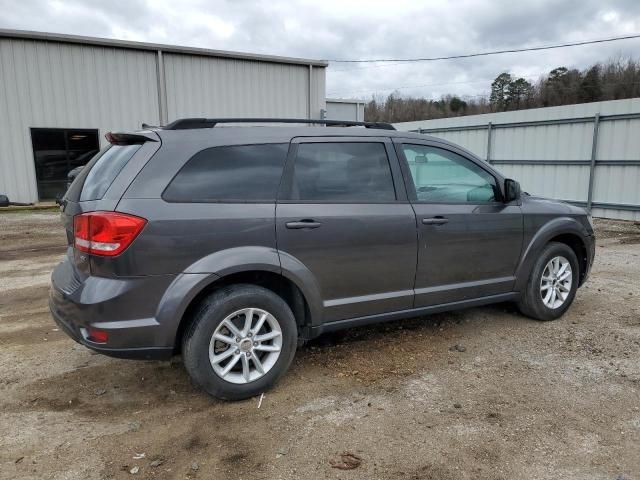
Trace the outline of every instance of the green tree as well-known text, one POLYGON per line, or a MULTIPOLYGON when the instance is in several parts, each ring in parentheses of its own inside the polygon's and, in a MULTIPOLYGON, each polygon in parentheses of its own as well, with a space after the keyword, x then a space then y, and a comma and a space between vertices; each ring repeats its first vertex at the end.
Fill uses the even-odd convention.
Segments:
POLYGON ((563 79, 567 76, 569 70, 565 67, 558 67, 552 70, 551 70, 548 76, 547 81, 549 83, 562 83, 563 79))
POLYGON ((463 101, 463 100, 456 96, 454 96, 450 98, 449 103, 449 108, 452 112, 457 114, 457 113, 466 111, 467 107, 467 102, 463 101))
POLYGON ((497 76, 492 83, 491 86, 490 103, 494 111, 503 111, 506 107, 506 96, 507 88, 512 81, 512 77, 509 73, 505 72, 497 76))
POLYGON ((580 88, 582 80, 582 76, 581 72, 575 69, 570 70, 565 67, 557 67, 551 71, 543 83, 541 91, 542 106, 550 106, 570 104, 579 102, 580 94, 580 88))
POLYGON ((533 91, 533 87, 528 81, 523 78, 519 78, 510 82, 505 89, 505 107, 509 109, 519 109, 523 107, 531 97, 533 91))
POLYGON ((602 96, 601 73, 600 65, 597 64, 592 67, 585 73, 580 86, 580 100, 584 102, 591 102, 600 100, 602 96))

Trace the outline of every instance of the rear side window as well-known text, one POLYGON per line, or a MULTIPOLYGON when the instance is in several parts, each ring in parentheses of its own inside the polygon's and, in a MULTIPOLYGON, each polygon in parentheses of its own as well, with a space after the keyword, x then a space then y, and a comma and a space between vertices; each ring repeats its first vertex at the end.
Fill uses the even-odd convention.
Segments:
POLYGON ((275 201, 288 149, 288 144, 261 144, 238 146, 216 147, 203 150, 196 154, 184 165, 165 190, 163 197, 168 202, 212 202, 275 201))
POLYGON ((141 147, 140 143, 133 145, 112 145, 91 162, 84 168, 87 172, 82 172, 76 179, 70 190, 78 188, 75 184, 80 184, 83 180, 80 201, 98 200, 102 198, 115 179, 122 169, 133 156, 141 147))
POLYGON ((337 202, 387 202, 396 200, 396 196, 390 166, 384 144, 380 143, 354 142, 336 142, 334 143, 303 143, 299 145, 295 163, 291 194, 292 199, 306 201, 337 202))

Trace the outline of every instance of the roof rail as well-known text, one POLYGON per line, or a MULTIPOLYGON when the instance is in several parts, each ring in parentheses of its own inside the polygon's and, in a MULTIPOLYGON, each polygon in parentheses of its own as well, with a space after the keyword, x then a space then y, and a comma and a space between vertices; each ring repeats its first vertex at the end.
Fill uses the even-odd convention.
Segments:
POLYGON ((212 128, 221 123, 276 123, 299 124, 315 124, 319 125, 348 127, 353 126, 363 126, 367 128, 390 130, 396 130, 392 124, 383 122, 362 122, 354 121, 332 120, 308 119, 284 118, 183 118, 170 123, 162 129, 169 130, 193 129, 202 128, 212 128))

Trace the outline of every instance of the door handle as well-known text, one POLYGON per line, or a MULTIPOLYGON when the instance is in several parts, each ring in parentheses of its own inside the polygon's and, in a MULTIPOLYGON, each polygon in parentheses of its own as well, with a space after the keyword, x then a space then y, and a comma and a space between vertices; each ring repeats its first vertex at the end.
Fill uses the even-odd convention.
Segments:
POLYGON ((438 217, 427 218, 423 218, 422 220, 422 224, 429 225, 440 225, 448 223, 448 219, 444 217, 442 217, 436 216, 438 217))
POLYGON ((285 225, 287 229, 312 229, 320 227, 322 224, 313 220, 309 219, 303 219, 305 220, 287 222, 285 225))

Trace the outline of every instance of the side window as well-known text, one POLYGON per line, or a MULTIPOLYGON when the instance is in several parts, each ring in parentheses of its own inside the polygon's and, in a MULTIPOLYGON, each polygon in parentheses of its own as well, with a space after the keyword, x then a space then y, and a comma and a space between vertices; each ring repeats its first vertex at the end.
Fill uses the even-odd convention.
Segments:
POLYGON ((167 201, 174 202, 235 202, 257 201, 274 202, 276 196, 288 150, 288 144, 262 144, 256 145, 217 147, 202 150, 187 161, 165 190, 162 197, 167 201))
POLYGON ((495 178, 490 174, 469 160, 455 153, 439 148, 421 145, 403 144, 403 150, 408 162, 411 174, 415 187, 418 201, 437 203, 488 203, 496 201, 500 195, 495 178))
POLYGON ((342 202, 389 202, 397 200, 387 154, 383 143, 347 142, 336 142, 334 143, 301 143, 298 148, 292 184, 292 199, 305 201, 342 202))

